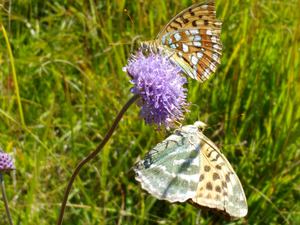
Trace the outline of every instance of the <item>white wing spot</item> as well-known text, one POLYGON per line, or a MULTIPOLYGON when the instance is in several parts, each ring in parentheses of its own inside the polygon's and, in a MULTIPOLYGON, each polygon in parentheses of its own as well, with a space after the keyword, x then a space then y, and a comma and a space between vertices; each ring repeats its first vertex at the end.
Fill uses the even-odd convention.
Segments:
POLYGON ((181 165, 185 163, 189 163, 189 165, 192 165, 199 166, 199 162, 198 157, 193 158, 181 159, 176 160, 176 159, 174 160, 173 165, 181 165))
POLYGON ((177 177, 183 180, 189 181, 190 182, 194 181, 195 183, 199 181, 199 174, 190 175, 189 173, 189 175, 181 174, 176 174, 177 177))
POLYGON ((177 176, 177 174, 175 173, 167 173, 170 174, 172 178, 176 178, 177 176))
POLYGON ((206 33, 208 35, 212 35, 212 31, 211 30, 207 30, 206 33))
MULTIPOLYGON (((207 74, 208 75, 211 73, 209 69, 206 69, 205 71, 207 74)), ((217 153, 217 155, 218 155, 218 154, 217 153)))
POLYGON ((173 165, 181 165, 186 161, 183 159, 176 160, 176 158, 173 162, 173 165))
POLYGON ((185 34, 188 36, 191 34, 189 30, 185 31, 185 34))
POLYGON ((220 46, 216 44, 212 46, 214 47, 212 48, 216 49, 221 50, 220 46))
POLYGON ((193 73, 193 78, 196 79, 197 75, 197 68, 194 68, 193 73))
POLYGON ((197 35, 196 35, 193 40, 196 41, 201 41, 201 36, 197 35))
POLYGON ((199 34, 199 30, 195 29, 196 30, 190 30, 190 32, 192 35, 199 34))
POLYGON ((201 42, 193 42, 193 45, 199 47, 201 47, 201 42))
POLYGON ((188 45, 184 44, 182 44, 182 47, 184 52, 188 52, 189 50, 188 45))
POLYGON ((161 165, 157 165, 156 168, 164 172, 165 173, 167 173, 168 172, 166 167, 161 165))
POLYGON ((209 67, 212 71, 215 71, 216 69, 216 67, 214 63, 211 63, 209 67))
POLYGON ((175 44, 171 44, 170 47, 174 49, 176 48, 176 45, 175 44))
POLYGON ((179 33, 176 33, 174 36, 174 38, 177 40, 175 41, 180 41, 181 39, 181 37, 179 33))
POLYGON ((197 52, 197 56, 200 60, 203 56, 203 53, 201 52, 197 52))
POLYGON ((193 55, 191 57, 191 61, 193 65, 197 65, 198 62, 198 58, 193 55))
POLYGON ((214 36, 211 37, 212 42, 217 42, 217 38, 214 36))
POLYGON ((162 38, 162 44, 165 44, 166 38, 164 35, 162 38))
POLYGON ((216 61, 220 60, 219 59, 218 54, 215 54, 215 52, 212 56, 212 58, 216 61))
MULTIPOLYGON (((211 70, 207 69, 203 72, 203 76, 208 77, 209 73, 210 75, 210 71, 211 70)), ((210 156, 214 158, 216 157, 212 156, 210 156)), ((215 152, 211 153, 214 154, 214 153, 215 152)), ((216 154, 217 156, 217 153, 216 154)))

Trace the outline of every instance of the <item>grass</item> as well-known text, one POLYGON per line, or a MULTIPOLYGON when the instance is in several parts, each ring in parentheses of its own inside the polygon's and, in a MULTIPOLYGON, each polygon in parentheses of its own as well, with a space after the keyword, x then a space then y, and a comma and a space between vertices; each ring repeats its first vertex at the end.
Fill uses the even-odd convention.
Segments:
MULTIPOLYGON (((209 124, 206 134, 222 149, 239 176, 245 190, 249 206, 249 212, 246 218, 235 221, 226 221, 212 213, 203 213, 199 216, 197 209, 188 204, 171 204, 153 198, 141 190, 131 169, 138 157, 142 156, 164 137, 138 118, 139 107, 134 106, 126 113, 116 133, 96 160, 83 169, 74 184, 63 224, 287 224, 300 224, 300 166, 300 109, 299 79, 300 71, 300 32, 299 1, 219 0, 217 4, 217 16, 223 20, 222 39, 224 47, 221 65, 212 79, 202 85, 194 81, 189 82, 189 99, 193 104, 184 124, 200 120, 209 124)), ((12 1, 10 13, 8 0, 1 3, 1 24, 5 27, 9 40, 9 45, 5 40, 3 29, 0 36, 0 143, 4 150, 14 155, 17 169, 10 178, 6 177, 6 187, 15 224, 55 224, 66 183, 78 161, 92 150, 102 139, 120 108, 130 97, 129 77, 121 70, 139 40, 153 39, 161 28, 177 13, 193 3, 187 0, 120 1, 44 1, 34 0, 12 1), (8 48, 12 48, 13 60, 8 48)), ((0 201, 0 224, 6 224, 4 204, 0 201)))

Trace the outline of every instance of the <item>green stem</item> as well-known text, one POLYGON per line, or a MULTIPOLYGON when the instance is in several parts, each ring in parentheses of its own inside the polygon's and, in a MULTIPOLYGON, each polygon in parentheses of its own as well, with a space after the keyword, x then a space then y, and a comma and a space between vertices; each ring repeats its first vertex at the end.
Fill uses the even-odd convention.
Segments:
POLYGON ((139 97, 138 95, 135 95, 125 104, 118 114, 113 124, 107 133, 102 141, 96 148, 93 152, 92 152, 85 158, 81 161, 79 163, 76 167, 68 183, 61 206, 60 213, 57 223, 57 225, 61 225, 62 223, 65 210, 68 197, 73 183, 81 168, 98 154, 109 140, 117 126, 124 114, 127 110, 139 97))
POLYGON ((4 182, 3 177, 3 176, 0 172, 0 181, 1 185, 0 183, 1 188, 2 196, 4 202, 7 215, 8 219, 10 225, 14 225, 13 224, 10 212, 8 205, 8 202, 6 194, 4 182))
POLYGON ((19 85, 18 84, 16 72, 14 64, 14 59, 12 51, 7 34, 5 29, 3 25, 1 25, 1 29, 6 43, 7 48, 10 61, 13 78, 15 90, 16 97, 18 106, 19 112, 20 117, 23 128, 26 128, 22 106, 19 89, 19 85))

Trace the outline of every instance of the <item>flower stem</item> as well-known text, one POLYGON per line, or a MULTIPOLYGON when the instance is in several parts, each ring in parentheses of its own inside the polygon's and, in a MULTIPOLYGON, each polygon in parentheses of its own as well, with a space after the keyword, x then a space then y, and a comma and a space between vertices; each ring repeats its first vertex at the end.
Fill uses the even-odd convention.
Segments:
POLYGON ((8 201, 7 199, 4 183, 3 176, 0 172, 0 181, 1 185, 0 183, 1 188, 2 196, 4 202, 7 215, 8 219, 10 225, 14 225, 13 224, 10 212, 8 205, 8 201))
POLYGON ((134 95, 123 107, 118 114, 111 127, 100 144, 97 146, 95 150, 88 155, 88 156, 78 163, 68 183, 61 206, 60 213, 57 223, 57 225, 61 225, 62 223, 65 210, 68 197, 69 194, 73 183, 81 168, 98 154, 109 140, 117 126, 121 119, 124 114, 127 110, 139 97, 138 95, 134 95))

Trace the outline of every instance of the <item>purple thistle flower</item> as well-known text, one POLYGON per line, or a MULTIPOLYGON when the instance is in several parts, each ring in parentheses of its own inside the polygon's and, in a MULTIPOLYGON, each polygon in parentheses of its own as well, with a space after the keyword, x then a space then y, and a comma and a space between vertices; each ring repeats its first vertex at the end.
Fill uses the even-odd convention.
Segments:
POLYGON ((0 173, 3 172, 8 172, 14 169, 15 169, 15 168, 12 158, 9 154, 0 151, 0 173))
POLYGON ((186 111, 188 106, 186 92, 188 91, 182 86, 187 83, 187 79, 181 75, 181 69, 177 66, 171 63, 168 57, 158 54, 150 53, 146 56, 140 51, 130 59, 127 66, 122 69, 133 79, 131 81, 134 85, 131 92, 140 96, 142 100, 138 103, 141 107, 140 116, 149 124, 156 124, 159 126, 174 127, 175 122, 182 120, 186 111))

